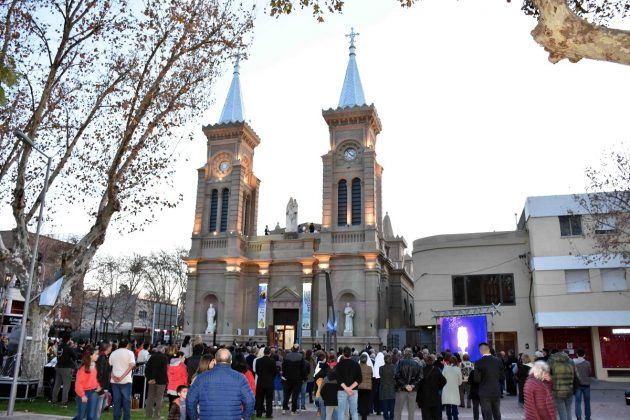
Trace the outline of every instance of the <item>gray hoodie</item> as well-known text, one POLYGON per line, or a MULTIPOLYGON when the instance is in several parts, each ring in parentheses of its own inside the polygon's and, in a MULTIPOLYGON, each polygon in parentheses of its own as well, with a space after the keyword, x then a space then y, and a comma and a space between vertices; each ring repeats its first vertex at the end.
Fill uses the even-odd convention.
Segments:
POLYGON ((581 357, 577 357, 574 361, 577 374, 579 381, 581 386, 590 386, 591 382, 592 382, 590 374, 591 374, 591 367, 588 361, 581 357))

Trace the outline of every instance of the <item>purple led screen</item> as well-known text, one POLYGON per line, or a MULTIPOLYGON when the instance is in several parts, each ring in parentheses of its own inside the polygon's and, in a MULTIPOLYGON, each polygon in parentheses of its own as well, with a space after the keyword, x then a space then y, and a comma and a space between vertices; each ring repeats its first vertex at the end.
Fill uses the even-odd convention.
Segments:
POLYGON ((470 316, 468 317, 448 317, 440 319, 441 333, 441 351, 445 351, 446 349, 450 349, 451 353, 459 352, 459 354, 468 353, 472 362, 482 358, 478 348, 479 343, 487 341, 487 328, 485 316, 470 316))

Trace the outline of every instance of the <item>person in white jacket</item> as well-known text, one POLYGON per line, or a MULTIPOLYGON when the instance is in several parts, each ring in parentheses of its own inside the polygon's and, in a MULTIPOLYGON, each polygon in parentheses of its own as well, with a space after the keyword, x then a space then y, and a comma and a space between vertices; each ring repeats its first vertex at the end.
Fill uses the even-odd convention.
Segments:
POLYGON ((458 359, 453 355, 450 359, 450 364, 444 367, 442 374, 447 380, 446 384, 442 390, 442 403, 445 407, 448 420, 458 420, 458 406, 460 403, 460 395, 459 388, 463 381, 461 370, 458 364, 458 359))

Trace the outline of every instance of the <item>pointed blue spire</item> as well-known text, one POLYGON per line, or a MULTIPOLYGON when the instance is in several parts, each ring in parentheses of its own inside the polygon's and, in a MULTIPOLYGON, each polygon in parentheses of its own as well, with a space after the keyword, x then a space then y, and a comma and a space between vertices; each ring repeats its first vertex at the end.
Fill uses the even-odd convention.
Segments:
POLYGON ((240 122, 245 121, 245 115, 241 91, 239 75, 240 73, 240 55, 237 55, 235 60, 233 77, 225 103, 218 123, 240 122))
POLYGON ((344 82, 338 106, 341 108, 356 106, 365 105, 366 103, 356 61, 355 44, 355 37, 360 33, 355 33, 353 28, 351 28, 351 32, 345 36, 350 38, 349 56, 349 60, 344 80, 344 82))

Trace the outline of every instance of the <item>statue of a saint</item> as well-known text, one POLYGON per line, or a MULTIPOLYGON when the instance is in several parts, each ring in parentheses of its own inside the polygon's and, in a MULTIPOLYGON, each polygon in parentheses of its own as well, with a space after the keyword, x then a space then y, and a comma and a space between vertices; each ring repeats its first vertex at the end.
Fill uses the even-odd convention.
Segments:
POLYGON ((291 197, 287 205, 286 212, 286 228, 285 232, 298 232, 298 207, 297 200, 291 197))
POLYGON ((214 333, 216 329, 216 322, 215 318, 216 314, 216 310, 214 308, 212 303, 211 302, 207 311, 207 327, 205 333, 208 334, 214 334, 214 333))
POLYGON ((353 331, 353 318, 355 314, 355 312, 352 307, 351 307, 349 302, 347 302, 345 307, 344 310, 345 318, 345 322, 344 335, 352 335, 353 331))

